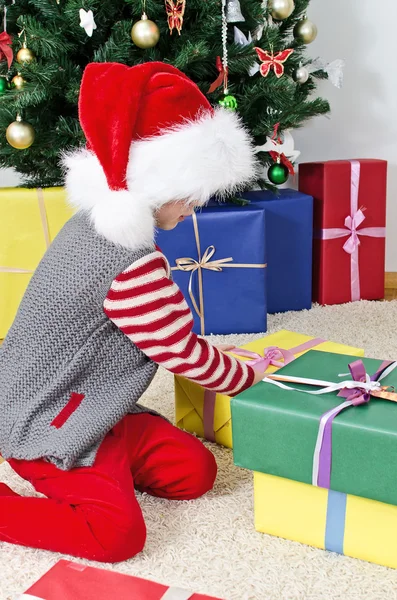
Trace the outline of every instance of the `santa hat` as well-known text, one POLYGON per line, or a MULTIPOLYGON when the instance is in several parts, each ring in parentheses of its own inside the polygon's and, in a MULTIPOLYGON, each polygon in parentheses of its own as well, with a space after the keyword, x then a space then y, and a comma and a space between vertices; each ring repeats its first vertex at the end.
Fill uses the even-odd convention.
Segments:
POLYGON ((132 249, 153 244, 155 228, 154 210, 164 204, 174 200, 185 200, 205 204, 212 195, 235 191, 250 182, 256 175, 254 152, 249 136, 236 113, 220 108, 214 110, 206 98, 191 80, 174 67, 158 62, 151 62, 132 67, 115 63, 91 63, 86 68, 82 80, 79 103, 79 117, 87 142, 87 147, 65 156, 66 186, 71 204, 89 213, 97 231, 111 241, 132 249))

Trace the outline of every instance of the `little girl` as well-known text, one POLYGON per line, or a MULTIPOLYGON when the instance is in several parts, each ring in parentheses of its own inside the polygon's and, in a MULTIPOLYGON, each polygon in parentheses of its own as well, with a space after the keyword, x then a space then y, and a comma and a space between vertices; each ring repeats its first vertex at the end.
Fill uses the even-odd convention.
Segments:
POLYGON ((249 182, 255 175, 254 153, 248 136, 236 115, 223 109, 213 110, 196 85, 174 67, 154 62, 132 67, 109 63, 88 65, 83 76, 79 104, 80 119, 88 146, 65 158, 68 198, 78 210, 53 242, 32 278, 17 315, 0 352, 0 452, 14 470, 47 498, 20 497, 4 484, 0 484, 0 540, 101 561, 115 562, 128 559, 143 549, 146 535, 145 523, 133 488, 161 497, 180 500, 197 498, 213 487, 217 469, 213 455, 193 436, 177 429, 166 420, 137 403, 155 375, 158 365, 220 393, 235 395, 262 379, 263 375, 192 333, 193 318, 180 290, 171 280, 169 263, 155 244, 155 227, 171 229, 216 193, 225 193, 249 182))

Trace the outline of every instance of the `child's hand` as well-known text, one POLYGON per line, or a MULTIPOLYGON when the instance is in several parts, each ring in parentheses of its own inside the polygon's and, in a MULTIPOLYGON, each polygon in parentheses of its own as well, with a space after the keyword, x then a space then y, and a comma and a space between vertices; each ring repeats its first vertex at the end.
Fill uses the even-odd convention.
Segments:
POLYGON ((261 370, 257 369, 254 367, 255 374, 255 378, 253 382, 251 387, 257 384, 264 379, 265 376, 266 378, 266 372, 261 370))
POLYGON ((229 352, 236 348, 236 346, 235 345, 227 344, 221 344, 217 345, 213 345, 220 351, 225 352, 229 351, 229 352))

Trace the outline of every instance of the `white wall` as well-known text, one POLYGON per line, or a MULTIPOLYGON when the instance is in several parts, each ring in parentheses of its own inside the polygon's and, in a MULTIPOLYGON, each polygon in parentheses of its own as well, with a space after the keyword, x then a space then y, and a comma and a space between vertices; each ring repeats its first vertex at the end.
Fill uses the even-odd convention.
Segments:
POLYGON ((397 71, 396 67, 397 41, 396 31, 397 15, 397 0, 383 0, 379 2, 371 0, 311 0, 307 16, 318 25, 318 38, 307 48, 313 57, 321 57, 329 61, 340 58, 346 59, 344 87, 340 91, 327 81, 321 82, 318 92, 331 102, 331 119, 321 117, 313 120, 301 130, 294 132, 295 148, 301 150, 300 162, 346 158, 380 158, 389 160, 387 243, 386 270, 397 272, 397 71))
POLYGON ((13 187, 19 185, 19 184, 21 180, 20 176, 12 169, 0 169, 0 187, 13 187))

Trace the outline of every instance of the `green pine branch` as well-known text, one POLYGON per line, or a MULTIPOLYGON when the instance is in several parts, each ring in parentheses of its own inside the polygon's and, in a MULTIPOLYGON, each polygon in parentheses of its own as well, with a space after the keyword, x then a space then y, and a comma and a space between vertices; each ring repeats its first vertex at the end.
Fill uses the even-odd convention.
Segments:
MULTIPOLYGON (((14 55, 21 48, 25 34, 27 46, 35 53, 36 60, 24 66, 14 61, 9 71, 5 61, 0 61, 0 75, 11 78, 19 72, 26 82, 23 90, 10 89, 0 97, 0 129, 3 133, 18 113, 35 128, 36 140, 29 149, 20 151, 13 148, 0 135, 0 167, 13 167, 24 176, 26 186, 62 185, 63 175, 58 158, 66 149, 71 150, 84 144, 84 136, 79 124, 77 107, 80 83, 85 66, 90 62, 120 62, 131 66, 147 61, 159 60, 174 65, 192 78, 215 106, 223 96, 222 87, 208 95, 208 88, 217 77, 216 58, 222 55, 220 0, 187 0, 184 24, 180 37, 175 30, 170 36, 163 1, 147 0, 146 11, 149 18, 156 22, 160 30, 160 41, 154 49, 142 50, 131 42, 131 27, 142 15, 142 4, 136 0, 58 0, 16 0, 0 0, 0 13, 7 4, 8 31, 13 37, 14 55), (93 11, 97 28, 90 38, 80 26, 80 8, 93 11)), ((263 37, 244 47, 234 44, 234 23, 228 26, 229 93, 236 97, 240 115, 254 137, 256 145, 262 145, 279 122, 279 131, 301 127, 310 119, 327 113, 330 107, 325 100, 316 97, 317 81, 328 77, 321 69, 311 75, 307 83, 299 85, 291 78, 295 69, 311 62, 305 45, 293 39, 293 28, 308 9, 309 0, 295 0, 295 11, 287 20, 267 25, 268 14, 259 0, 239 0, 246 21, 235 24, 247 36, 263 24, 263 37), (272 70, 266 78, 258 73, 250 77, 248 70, 260 62, 255 51, 255 46, 276 52, 290 47, 295 51, 284 64, 285 73, 279 80, 272 70)), ((272 162, 268 153, 262 153, 258 156, 265 167, 272 162)), ((264 178, 257 184, 273 189, 264 178)))

